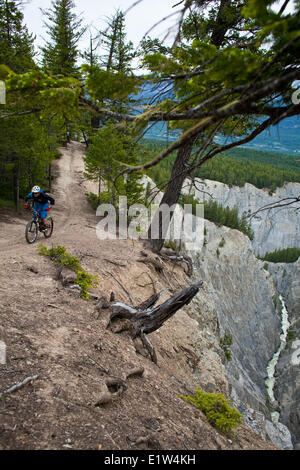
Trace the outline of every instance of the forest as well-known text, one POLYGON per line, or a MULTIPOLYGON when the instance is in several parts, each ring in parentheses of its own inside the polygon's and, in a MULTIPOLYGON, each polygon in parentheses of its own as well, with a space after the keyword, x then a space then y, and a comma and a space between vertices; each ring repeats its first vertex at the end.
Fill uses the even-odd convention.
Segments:
MULTIPOLYGON (((258 188, 267 188, 270 192, 274 191, 277 187, 281 187, 287 182, 300 182, 300 166, 299 157, 282 154, 277 154, 270 152, 259 151, 247 148, 236 148, 217 156, 213 160, 209 160, 193 173, 193 176, 205 179, 222 182, 230 186, 243 186, 247 183, 251 183, 258 188)), ((164 186, 169 180, 176 155, 172 153, 169 157, 161 162, 156 166, 148 170, 148 174, 163 191, 164 186)), ((144 139, 143 146, 148 153, 153 156, 164 148, 166 144, 162 141, 144 139)))
MULTIPOLYGON (((29 32, 24 20, 22 0, 0 0, 0 84, 5 85, 6 101, 0 103, 0 205, 14 205, 18 211, 23 199, 35 183, 51 191, 53 161, 59 157, 58 148, 75 139, 86 144, 85 177, 98 182, 100 199, 115 204, 119 195, 126 195, 131 203, 143 201, 142 188, 137 180, 146 172, 165 193, 162 203, 173 204, 179 201, 183 182, 186 177, 201 177, 241 186, 248 182, 260 188, 268 188, 270 193, 287 181, 299 181, 299 160, 294 156, 256 151, 243 147, 264 131, 288 118, 298 116, 300 112, 299 98, 295 94, 295 84, 300 78, 299 59, 300 1, 294 0, 292 11, 287 0, 278 8, 278 2, 271 0, 182 0, 173 7, 178 9, 172 44, 146 33, 137 48, 127 37, 126 16, 122 10, 112 11, 103 28, 93 32, 82 16, 75 15, 75 3, 71 0, 52 0, 47 9, 42 10, 45 36, 44 45, 37 50, 34 35, 29 32), (163 121, 179 135, 175 142, 154 142, 144 138, 148 126, 163 121), (153 94, 147 99, 139 99, 143 85, 153 84, 153 94), (89 47, 82 51, 78 45, 83 35, 89 35, 89 47), (215 137, 222 135, 224 144, 216 143, 215 137)), ((152 249, 159 251, 163 245, 164 233, 152 249)))
POLYGON ((264 257, 259 259, 266 261, 267 261, 275 263, 293 263, 297 261, 297 260, 300 256, 300 249, 298 248, 288 248, 280 250, 275 250, 275 251, 270 253, 270 252, 266 253, 264 257))

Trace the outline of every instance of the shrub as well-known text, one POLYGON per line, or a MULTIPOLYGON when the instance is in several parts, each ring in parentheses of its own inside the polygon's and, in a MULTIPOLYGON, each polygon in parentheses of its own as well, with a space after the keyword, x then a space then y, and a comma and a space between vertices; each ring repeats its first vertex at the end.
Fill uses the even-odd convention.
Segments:
POLYGON ((91 274, 90 274, 84 270, 80 269, 82 270, 77 271, 76 284, 78 284, 81 288, 81 297, 85 299, 89 299, 88 289, 97 284, 98 283, 97 278, 98 277, 91 274))
POLYGON ((169 240, 165 242, 164 245, 165 248, 168 248, 176 252, 179 252, 180 251, 180 247, 179 246, 175 240, 169 240))
POLYGON ((289 330, 287 334, 287 340, 291 342, 295 341, 297 337, 296 332, 293 330, 289 330))
POLYGON ((228 404, 225 398, 222 394, 206 393, 198 388, 193 396, 184 396, 180 395, 180 397, 193 404, 201 410, 206 416, 208 422, 220 431, 227 433, 231 433, 233 429, 242 423, 242 415, 228 404))
POLYGON ((9 208, 15 208, 15 203, 12 201, 8 200, 0 199, 0 207, 9 208))
POLYGON ((50 249, 42 245, 40 245, 38 249, 41 255, 50 257, 57 265, 64 266, 76 272, 77 275, 75 283, 79 285, 81 289, 81 297, 85 299, 89 299, 88 289, 98 284, 98 276, 90 274, 81 268, 80 263, 78 258, 71 255, 67 252, 65 247, 59 245, 50 249))
POLYGON ((225 354, 226 359, 229 361, 232 359, 231 352, 229 348, 232 344, 232 339, 231 335, 226 334, 224 337, 220 339, 220 346, 224 352, 225 354))
POLYGON ((220 249, 221 248, 224 247, 225 243, 225 240, 223 236, 219 244, 220 249))
POLYGON ((93 210, 97 210, 97 209, 100 204, 99 196, 93 193, 86 193, 86 196, 88 201, 93 209, 93 210))

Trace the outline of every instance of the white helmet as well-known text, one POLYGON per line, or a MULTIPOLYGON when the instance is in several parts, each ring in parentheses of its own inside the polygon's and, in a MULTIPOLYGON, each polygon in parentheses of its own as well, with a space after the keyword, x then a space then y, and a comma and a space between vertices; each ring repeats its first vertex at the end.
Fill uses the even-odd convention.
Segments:
POLYGON ((41 191, 40 187, 38 186, 34 186, 32 189, 32 193, 40 193, 41 191))

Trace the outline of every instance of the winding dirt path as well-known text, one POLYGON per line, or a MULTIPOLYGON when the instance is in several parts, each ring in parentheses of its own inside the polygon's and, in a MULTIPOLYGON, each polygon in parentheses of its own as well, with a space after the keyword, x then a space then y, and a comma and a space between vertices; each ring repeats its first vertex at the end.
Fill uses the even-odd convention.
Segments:
MULTIPOLYGON (((55 225, 52 242, 64 243, 64 234, 70 241, 70 231, 73 237, 77 238, 78 232, 71 229, 72 226, 95 224, 95 215, 88 203, 85 196, 85 190, 83 184, 83 177, 84 165, 82 157, 84 150, 84 145, 73 141, 66 150, 65 148, 60 149, 62 155, 60 159, 54 163, 54 168, 53 173, 57 176, 51 192, 56 200, 56 204, 51 212, 55 225)), ((2 214, 0 218, 0 249, 1 257, 9 257, 12 253, 15 255, 26 253, 33 253, 36 249, 36 244, 31 246, 26 243, 25 236, 25 226, 31 215, 23 213, 19 217, 15 215, 2 214)), ((40 235, 37 243, 45 241, 43 237, 40 235)))

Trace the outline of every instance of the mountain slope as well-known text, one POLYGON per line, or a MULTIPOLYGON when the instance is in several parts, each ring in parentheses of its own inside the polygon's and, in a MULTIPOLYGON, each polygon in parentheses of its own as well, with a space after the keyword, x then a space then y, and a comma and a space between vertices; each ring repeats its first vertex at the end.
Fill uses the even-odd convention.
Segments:
MULTIPOLYGON (((76 289, 64 288, 56 278, 56 269, 51 261, 38 255, 36 246, 28 246, 23 236, 27 217, 20 217, 1 210, 0 221, 2 237, 0 247, 2 262, 0 269, 1 280, 1 327, 0 334, 7 347, 7 366, 0 366, 0 390, 3 391, 31 376, 38 375, 34 383, 6 396, 1 405, 0 422, 0 449, 169 449, 275 449, 274 445, 266 442, 244 423, 237 430, 237 438, 229 439, 219 433, 207 423, 203 414, 191 405, 178 398, 178 394, 186 394, 195 390, 197 383, 193 373, 193 361, 197 360, 194 344, 201 341, 202 334, 197 321, 189 316, 189 307, 180 311, 158 331, 150 336, 157 350, 158 366, 137 352, 133 341, 124 334, 118 335, 106 328, 109 316, 108 310, 97 311, 96 302, 81 299, 76 289), (109 376, 120 377, 137 366, 145 368, 142 377, 133 377, 127 380, 124 392, 105 405, 95 406, 106 387, 106 380, 109 376)), ((136 303, 143 301, 153 293, 149 275, 154 280, 157 290, 165 290, 162 300, 172 295, 171 289, 178 290, 190 282, 181 268, 166 264, 168 280, 138 261, 143 244, 126 240, 98 241, 95 229, 97 219, 85 200, 82 156, 84 147, 73 142, 57 163, 57 177, 53 192, 57 202, 53 212, 55 231, 51 240, 40 239, 41 243, 49 247, 53 244, 64 245, 71 254, 78 256, 83 267, 91 273, 100 275, 100 285, 92 291, 99 296, 114 293, 118 300, 128 302, 128 297, 116 279, 130 292, 136 303)), ((226 393, 228 386, 217 347, 207 344, 207 354, 219 377, 219 390, 226 393)))

